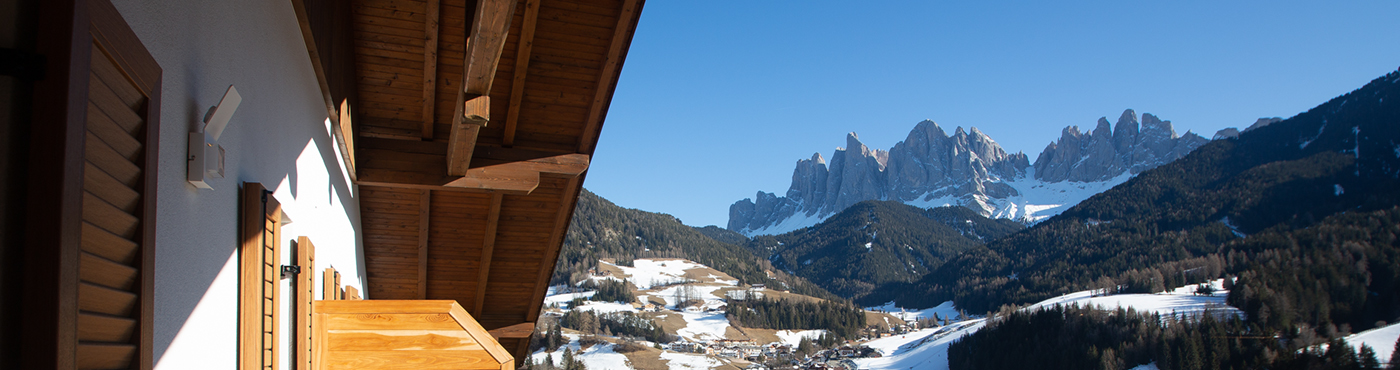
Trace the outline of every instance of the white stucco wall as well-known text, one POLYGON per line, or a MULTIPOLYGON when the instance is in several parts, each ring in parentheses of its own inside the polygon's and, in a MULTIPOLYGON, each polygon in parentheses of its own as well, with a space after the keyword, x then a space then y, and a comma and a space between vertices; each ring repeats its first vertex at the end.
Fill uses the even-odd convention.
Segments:
POLYGON ((342 275, 342 283, 364 290, 357 194, 339 162, 322 98, 290 0, 112 0, 120 12, 163 69, 156 266, 154 348, 157 369, 233 369, 236 364, 238 197, 241 182, 261 182, 280 203, 293 222, 283 227, 284 251, 297 236, 309 236, 317 248, 317 271, 333 265, 342 275), (212 180, 213 190, 199 190, 185 181, 187 134, 232 83, 244 98, 219 141, 227 150, 227 178, 212 180))

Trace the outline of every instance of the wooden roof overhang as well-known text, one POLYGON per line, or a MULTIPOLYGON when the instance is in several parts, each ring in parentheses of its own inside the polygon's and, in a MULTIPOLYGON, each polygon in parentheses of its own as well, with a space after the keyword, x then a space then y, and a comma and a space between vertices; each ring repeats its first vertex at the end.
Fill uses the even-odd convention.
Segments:
POLYGON ((366 270, 368 299, 450 299, 459 302, 517 358, 523 357, 587 169, 643 5, 641 0, 293 0, 318 74, 345 165, 358 185, 366 270))

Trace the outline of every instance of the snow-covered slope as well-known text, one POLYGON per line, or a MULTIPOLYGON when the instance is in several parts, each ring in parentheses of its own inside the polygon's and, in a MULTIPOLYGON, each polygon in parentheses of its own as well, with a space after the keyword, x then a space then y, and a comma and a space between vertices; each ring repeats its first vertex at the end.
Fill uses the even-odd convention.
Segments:
MULTIPOLYGON (((973 333, 985 326, 985 319, 979 318, 951 324, 945 327, 924 329, 904 336, 897 336, 869 341, 867 345, 880 351, 883 357, 856 359, 857 363, 861 369, 879 370, 884 369, 892 370, 899 369, 939 370, 948 368, 947 355, 947 346, 964 335, 973 333)), ((1095 305, 1110 309, 1120 307, 1169 315, 1197 315, 1208 310, 1222 314, 1242 314, 1238 309, 1225 305, 1224 301, 1229 292, 1222 289, 1223 278, 1209 283, 1217 290, 1214 294, 1207 296, 1194 295, 1196 285, 1188 285, 1168 292, 1146 294, 1095 295, 1095 291, 1081 291, 1053 298, 1028 306, 1022 310, 1030 310, 1058 305, 1095 305)), ((956 311, 949 302, 934 308, 920 311, 908 311, 916 315, 939 313, 940 317, 956 311)), ((1400 335, 1400 328, 1386 334, 1373 334, 1369 337, 1381 342, 1388 338, 1393 346, 1396 335, 1400 335)), ((888 310, 893 307, 879 307, 888 310)), ((1378 355, 1382 351, 1377 347, 1378 355)))
POLYGON ((1344 339, 1351 347, 1358 348, 1364 344, 1370 346, 1376 353, 1378 359, 1385 361, 1392 356, 1397 340, 1400 339, 1400 323, 1398 323, 1369 330, 1344 337, 1344 339))

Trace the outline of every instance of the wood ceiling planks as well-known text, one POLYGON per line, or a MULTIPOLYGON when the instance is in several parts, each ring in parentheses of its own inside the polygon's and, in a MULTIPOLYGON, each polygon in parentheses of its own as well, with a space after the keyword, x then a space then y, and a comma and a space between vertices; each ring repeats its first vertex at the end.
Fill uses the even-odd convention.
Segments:
MULTIPOLYGON (((508 27, 494 57, 497 61, 493 73, 475 73, 467 56, 472 48, 469 33, 479 5, 477 0, 353 0, 351 15, 357 100, 355 157, 359 184, 368 294, 371 299, 455 299, 489 329, 532 323, 542 305, 543 293, 572 214, 588 159, 640 12, 640 0, 509 0, 508 27), (490 101, 482 107, 492 121, 478 129, 465 154, 465 170, 531 169, 538 179, 532 190, 510 192, 464 189, 443 186, 457 180, 449 174, 449 154, 454 146, 452 130, 469 95, 481 94, 490 101), (539 161, 573 154, 582 156, 581 167, 558 175, 539 168, 539 161)), ((521 355, 527 340, 503 337, 499 342, 521 355)))

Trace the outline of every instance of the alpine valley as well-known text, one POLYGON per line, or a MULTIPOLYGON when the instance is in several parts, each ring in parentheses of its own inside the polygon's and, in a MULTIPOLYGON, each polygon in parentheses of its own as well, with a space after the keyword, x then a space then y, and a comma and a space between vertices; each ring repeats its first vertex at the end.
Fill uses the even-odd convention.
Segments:
POLYGON ((534 369, 623 368, 646 369, 752 368, 947 369, 1382 369, 1400 365, 1400 116, 1400 70, 1288 119, 1263 119, 1244 129, 1224 128, 1209 140, 1189 132, 1177 137, 1169 122, 1128 110, 1112 125, 1104 118, 1088 133, 1070 126, 1031 163, 1023 153, 1009 154, 977 129, 946 131, 930 121, 920 122, 905 140, 887 151, 868 149, 852 133, 828 162, 821 154, 797 162, 791 187, 783 197, 765 193, 733 204, 728 227, 688 227, 669 215, 622 208, 586 191, 580 198, 564 247, 527 364, 534 369))

